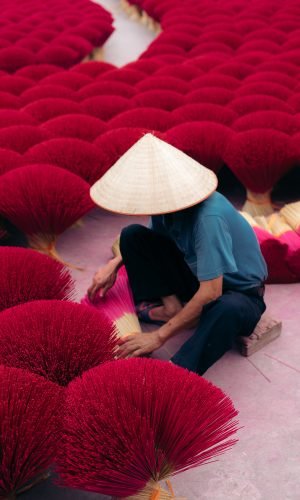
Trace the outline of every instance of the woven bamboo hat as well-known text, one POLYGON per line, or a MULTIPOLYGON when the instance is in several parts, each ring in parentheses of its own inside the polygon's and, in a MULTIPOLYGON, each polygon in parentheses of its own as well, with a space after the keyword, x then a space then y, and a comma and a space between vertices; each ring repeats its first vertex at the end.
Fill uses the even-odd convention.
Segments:
POLYGON ((148 132, 130 148, 90 189, 91 198, 97 205, 111 212, 130 215, 151 215, 175 212, 194 205, 209 197, 217 188, 217 177, 213 172, 200 164, 176 148, 159 139, 148 132))

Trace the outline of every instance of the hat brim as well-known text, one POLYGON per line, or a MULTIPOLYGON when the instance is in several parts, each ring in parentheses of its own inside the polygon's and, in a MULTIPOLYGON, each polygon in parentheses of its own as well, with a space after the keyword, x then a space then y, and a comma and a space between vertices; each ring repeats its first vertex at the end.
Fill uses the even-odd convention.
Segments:
POLYGON ((218 180, 214 172, 203 166, 181 151, 151 134, 147 134, 136 143, 91 187, 90 192, 91 199, 99 206, 105 210, 118 214, 129 215, 156 215, 176 212, 193 206, 208 198, 217 188, 218 180))

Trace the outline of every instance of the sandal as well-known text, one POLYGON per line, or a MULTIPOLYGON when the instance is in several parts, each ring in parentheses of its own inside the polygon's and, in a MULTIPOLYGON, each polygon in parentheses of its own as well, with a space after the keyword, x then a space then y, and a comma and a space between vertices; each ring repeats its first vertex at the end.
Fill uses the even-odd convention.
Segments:
POLYGON ((155 320, 150 317, 149 312, 153 309, 162 305, 162 302, 148 303, 150 302, 142 302, 136 305, 136 312, 139 319, 141 321, 145 323, 155 324, 161 326, 166 323, 163 321, 155 320))

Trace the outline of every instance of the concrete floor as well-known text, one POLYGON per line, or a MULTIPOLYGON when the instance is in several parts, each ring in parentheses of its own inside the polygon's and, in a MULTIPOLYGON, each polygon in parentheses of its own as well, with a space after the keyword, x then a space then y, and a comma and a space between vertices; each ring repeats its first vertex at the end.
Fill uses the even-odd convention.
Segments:
MULTIPOLYGON (((300 284, 290 285, 273 285, 267 287, 266 298, 268 309, 275 317, 283 321, 283 329, 281 337, 248 359, 233 351, 228 353, 206 373, 206 377, 221 388, 231 397, 240 413, 239 443, 215 463, 179 475, 173 482, 176 494, 190 500, 300 500, 300 364, 299 360, 300 344, 299 328, 300 318, 299 302, 300 284)), ((83 271, 72 271, 77 282, 77 300, 83 296, 96 269, 106 262, 111 255, 110 246, 122 227, 130 223, 145 220, 112 215, 96 209, 84 218, 83 226, 69 229, 59 240, 58 250, 65 261, 84 267, 83 271)), ((118 0, 98 0, 104 7, 111 8, 115 17, 117 30, 105 46, 105 59, 117 65, 122 65, 138 57, 137 49, 142 52, 154 36, 142 26, 127 19, 117 6, 118 0)), ((98 500, 108 498, 100 495, 58 488, 48 481, 21 497, 25 500, 98 500)), ((161 358, 165 358, 177 349, 184 336, 174 339, 156 355, 161 358)))
POLYGON ((136 60, 139 56, 148 46, 152 42, 156 35, 141 24, 129 18, 128 17, 121 7, 119 0, 93 0, 94 2, 99 4, 111 12, 114 18, 114 24, 115 30, 103 46, 103 59, 107 62, 111 63, 119 67, 136 60))

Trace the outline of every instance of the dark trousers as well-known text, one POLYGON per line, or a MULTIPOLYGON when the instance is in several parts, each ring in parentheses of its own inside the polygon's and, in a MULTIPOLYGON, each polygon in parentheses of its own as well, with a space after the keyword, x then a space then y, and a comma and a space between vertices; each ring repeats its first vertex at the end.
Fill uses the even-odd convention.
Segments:
MULTIPOLYGON (((199 289, 199 282, 186 264, 182 253, 171 239, 143 226, 135 224, 122 229, 120 240, 120 248, 122 256, 128 275, 134 298, 137 303, 141 301, 152 301, 170 295, 176 295, 183 302, 189 301, 199 289)), ((247 336, 251 334, 266 308, 263 298, 253 289, 241 292, 230 290, 223 291, 222 296, 204 306, 198 325, 193 335, 172 358, 173 363, 198 373, 202 374, 227 351, 232 348, 236 336, 240 335, 247 336)))

